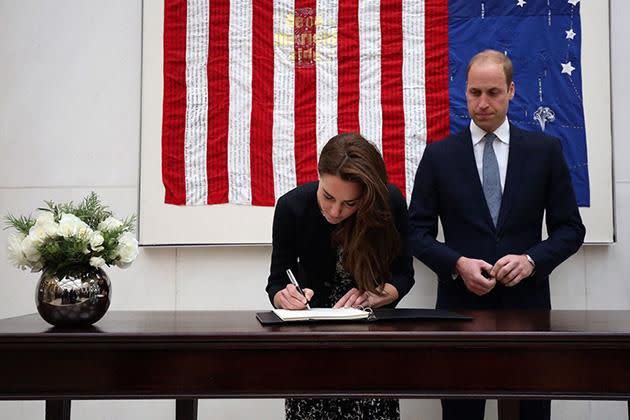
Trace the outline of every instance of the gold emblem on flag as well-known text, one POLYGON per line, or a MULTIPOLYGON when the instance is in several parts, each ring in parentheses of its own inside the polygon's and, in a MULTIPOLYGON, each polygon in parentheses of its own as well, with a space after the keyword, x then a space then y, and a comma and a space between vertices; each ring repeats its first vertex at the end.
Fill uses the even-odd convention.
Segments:
POLYGON ((325 23, 321 17, 317 16, 314 8, 301 8, 294 11, 296 12, 287 14, 285 21, 285 30, 279 33, 274 33, 274 44, 276 48, 284 49, 293 47, 289 54, 289 59, 295 63, 296 67, 310 67, 314 66, 316 62, 325 58, 321 51, 317 50, 316 46, 336 45, 337 41, 337 28, 325 23))
POLYGON ((303 8, 295 10, 294 29, 294 41, 295 61, 296 67, 310 67, 315 64, 316 52, 316 17, 314 8, 303 8))

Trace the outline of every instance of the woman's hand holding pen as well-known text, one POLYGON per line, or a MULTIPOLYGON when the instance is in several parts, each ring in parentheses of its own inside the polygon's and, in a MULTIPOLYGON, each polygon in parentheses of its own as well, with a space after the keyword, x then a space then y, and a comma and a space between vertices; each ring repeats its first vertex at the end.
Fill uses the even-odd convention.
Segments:
POLYGON ((293 284, 288 284, 285 288, 276 293, 274 297, 274 306, 279 309, 301 310, 306 308, 306 304, 310 301, 314 294, 313 290, 308 288, 303 288, 304 294, 303 296, 293 284))

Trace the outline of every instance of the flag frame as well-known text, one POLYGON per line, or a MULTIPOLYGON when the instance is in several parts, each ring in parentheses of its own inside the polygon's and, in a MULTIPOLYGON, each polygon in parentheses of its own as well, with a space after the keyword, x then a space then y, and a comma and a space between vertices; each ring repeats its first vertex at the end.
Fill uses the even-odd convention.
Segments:
MULTIPOLYGON (((204 206, 175 206, 164 203, 164 188, 161 175, 161 130, 162 126, 163 58, 162 50, 163 34, 163 1, 143 1, 142 108, 139 197, 139 241, 142 246, 257 245, 267 245, 271 243, 271 225, 274 208, 227 204, 204 206)), ((580 208, 587 230, 586 243, 614 243, 613 205, 611 97, 610 90, 610 65, 609 2, 580 2, 584 37, 582 44, 583 87, 591 193, 591 208, 580 208)))

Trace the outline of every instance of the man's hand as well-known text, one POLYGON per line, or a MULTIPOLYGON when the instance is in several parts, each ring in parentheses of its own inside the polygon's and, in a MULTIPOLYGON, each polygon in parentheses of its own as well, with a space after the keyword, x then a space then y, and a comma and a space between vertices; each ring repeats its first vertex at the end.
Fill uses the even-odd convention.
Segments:
POLYGON ((495 278, 491 273, 492 265, 482 260, 460 257, 457 262, 455 267, 458 275, 461 277, 469 291, 479 296, 485 295, 486 294, 493 289, 496 284, 495 278))
POLYGON ((285 288, 276 293, 274 297, 274 307, 281 309, 285 309, 298 310, 306 308, 306 304, 310 301, 314 294, 313 290, 305 288, 303 290, 306 296, 299 293, 296 287, 292 284, 288 284, 285 288))
POLYGON ((506 287, 513 287, 529 276, 533 273, 534 268, 525 255, 514 255, 510 254, 503 257, 496 262, 489 274, 506 287))

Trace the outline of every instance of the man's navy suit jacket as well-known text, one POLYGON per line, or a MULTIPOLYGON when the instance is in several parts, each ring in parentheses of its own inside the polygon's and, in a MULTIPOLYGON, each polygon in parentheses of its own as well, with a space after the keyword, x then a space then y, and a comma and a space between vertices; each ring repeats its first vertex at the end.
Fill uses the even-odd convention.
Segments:
POLYGON ((501 207, 496 228, 493 223, 485 199, 474 156, 471 135, 468 128, 457 134, 427 146, 417 172, 409 211, 411 248, 414 255, 438 275, 437 308, 550 308, 549 274, 562 262, 579 249, 583 242, 585 231, 578 209, 569 173, 559 140, 540 133, 525 131, 510 124, 509 156, 501 207), (453 279, 456 262, 460 256, 484 260, 491 264, 507 254, 529 254, 536 263, 534 275, 509 288, 498 283, 492 291, 481 297, 469 292, 461 278, 453 279), (437 241, 438 216, 442 222, 444 243, 437 241), (546 222, 548 238, 542 241, 542 229, 543 217, 546 222))

